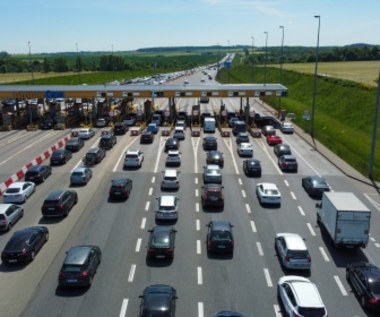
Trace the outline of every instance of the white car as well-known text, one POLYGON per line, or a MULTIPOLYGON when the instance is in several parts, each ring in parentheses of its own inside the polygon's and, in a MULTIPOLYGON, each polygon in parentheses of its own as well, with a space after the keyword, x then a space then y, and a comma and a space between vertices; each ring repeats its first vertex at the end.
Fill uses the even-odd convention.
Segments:
POLYGON ((222 184, 222 174, 220 166, 215 164, 211 164, 203 167, 203 179, 204 183, 215 183, 222 184))
POLYGON ((156 220, 176 220, 178 219, 178 215, 179 199, 177 196, 171 195, 164 195, 157 198, 156 220))
POLYGON ((243 142, 238 145, 237 151, 239 155, 239 156, 252 157, 253 157, 253 146, 249 143, 243 142))
POLYGON ((95 131, 91 128, 82 128, 78 130, 78 137, 82 139, 89 139, 95 135, 95 131))
POLYGON ((280 128, 280 130, 284 133, 288 133, 292 134, 294 132, 294 128, 292 123, 290 122, 282 122, 280 128))
POLYGON ((126 153, 124 161, 124 166, 125 168, 130 167, 141 167, 144 160, 144 156, 143 152, 137 149, 131 149, 126 152, 126 153))
POLYGON ((314 316, 327 317, 328 315, 324 304, 318 290, 317 286, 305 277, 288 275, 280 278, 278 282, 278 296, 282 302, 284 311, 282 315, 289 316, 314 316))
POLYGON ((169 150, 167 155, 166 162, 166 166, 180 166, 181 164, 181 155, 179 151, 177 150, 169 150))
POLYGON ((280 205, 281 203, 281 194, 276 185, 272 183, 260 183, 256 185, 256 193, 259 200, 261 204, 273 204, 280 205))
POLYGON ((35 183, 27 181, 28 182, 15 182, 10 185, 4 193, 3 196, 3 202, 6 203, 24 203, 27 199, 29 197, 34 193, 35 189, 35 183))
POLYGON ((106 127, 107 123, 105 119, 103 118, 98 118, 96 122, 96 126, 99 127, 106 127))

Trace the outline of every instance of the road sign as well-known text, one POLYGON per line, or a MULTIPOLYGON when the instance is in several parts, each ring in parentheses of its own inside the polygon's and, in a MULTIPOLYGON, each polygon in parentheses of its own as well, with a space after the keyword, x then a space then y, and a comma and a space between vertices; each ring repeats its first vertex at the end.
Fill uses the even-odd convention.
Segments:
POLYGON ((49 90, 45 92, 45 98, 49 99, 64 98, 64 92, 62 91, 51 91, 49 90))

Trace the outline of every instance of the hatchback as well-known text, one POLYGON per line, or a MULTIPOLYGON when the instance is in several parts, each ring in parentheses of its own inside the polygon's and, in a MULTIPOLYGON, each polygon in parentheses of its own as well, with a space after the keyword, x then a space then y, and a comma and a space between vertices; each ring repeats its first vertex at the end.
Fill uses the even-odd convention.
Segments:
POLYGON ((24 210, 22 206, 17 205, 13 204, 0 204, 0 231, 6 231, 10 230, 15 223, 21 218, 22 218, 24 214, 24 210))
POLYGON ((140 137, 140 142, 141 144, 152 143, 154 142, 154 135, 151 131, 147 131, 147 130, 143 132, 140 137))
POLYGON ((273 126, 269 125, 265 125, 262 129, 262 131, 261 131, 264 136, 272 135, 276 135, 276 130, 273 126))
POLYGON ((206 160, 206 164, 210 165, 214 164, 217 165, 222 168, 224 167, 224 160, 223 153, 219 151, 215 150, 213 150, 208 152, 207 151, 206 160))
POLYGON ((98 147, 103 149, 106 150, 113 148, 113 146, 117 143, 117 139, 115 135, 111 134, 104 134, 106 135, 102 135, 99 141, 98 147))
POLYGON ((262 172, 261 163, 259 160, 255 159, 249 159, 243 161, 243 170, 246 176, 254 176, 261 177, 262 172))
POLYGON ((32 165, 31 168, 26 171, 25 176, 25 181, 30 181, 36 183, 40 183, 44 182, 47 177, 51 175, 52 171, 52 170, 51 166, 47 165, 35 164, 37 165, 32 165))
POLYGON ((224 205, 224 201, 223 186, 219 184, 215 184, 209 183, 211 184, 206 184, 202 186, 201 197, 202 206, 205 207, 223 207, 224 205))
POLYGON ((203 144, 202 142, 203 150, 207 151, 216 150, 218 149, 217 140, 217 138, 215 137, 210 136, 203 138, 203 144))
POLYGON ((177 231, 171 226, 155 226, 153 229, 149 230, 150 234, 147 250, 147 258, 168 258, 172 259, 174 257, 175 241, 175 234, 177 231))
POLYGON ((83 159, 84 164, 90 166, 99 163, 104 159, 106 155, 106 151, 104 149, 97 147, 93 148, 90 148, 83 159))
POLYGON ((238 155, 241 157, 253 157, 253 146, 249 143, 243 142, 239 144, 237 148, 238 155))
POLYGON ((25 203, 28 198, 35 192, 35 183, 27 181, 28 182, 15 182, 10 185, 5 191, 3 194, 3 202, 6 203, 25 203))
POLYGON ((298 170, 298 164, 296 158, 292 155, 281 155, 278 159, 278 165, 282 171, 297 172, 298 170))
POLYGON ((305 190, 310 196, 318 198, 322 198, 323 192, 328 191, 330 191, 330 188, 325 178, 318 176, 308 176, 302 178, 302 185, 305 190))
POLYGON ((283 133, 287 133, 292 134, 294 132, 294 128, 292 123, 290 122, 282 122, 280 128, 282 132, 283 133))
POLYGON ((65 164, 68 160, 72 158, 72 152, 69 151, 65 149, 57 149, 57 150, 53 152, 50 158, 50 164, 53 165, 65 164))
POLYGON ((65 149, 71 152, 76 152, 80 150, 84 145, 84 140, 78 137, 71 137, 67 142, 65 146, 65 149))
POLYGON ((156 198, 157 202, 156 214, 155 216, 156 220, 176 220, 178 219, 179 199, 177 196, 169 195, 164 195, 156 198))
POLYGON ((168 169, 164 171, 163 172, 163 177, 161 183, 161 190, 169 190, 171 189, 178 190, 180 186, 179 178, 180 172, 176 170, 172 169, 168 169))
POLYGON ((109 198, 112 199, 128 199, 131 193, 133 185, 133 183, 131 179, 123 177, 119 177, 112 180, 111 187, 109 191, 109 198))
POLYGON ((217 165, 213 164, 211 165, 207 165, 203 167, 203 179, 204 183, 216 183, 221 184, 222 182, 222 175, 220 167, 217 165))
POLYGON ((243 142, 247 143, 251 142, 249 141, 249 137, 248 133, 244 132, 239 132, 237 135, 236 139, 236 143, 239 144, 243 142))
POLYGON ((268 144, 268 145, 272 145, 281 144, 282 142, 282 138, 280 136, 274 135, 268 135, 266 138, 266 140, 268 144))
POLYGON ((165 152, 166 152, 170 150, 178 150, 180 145, 180 141, 178 139, 174 138, 168 138, 165 143, 165 152))
POLYGON ((77 167, 71 172, 70 179, 70 184, 71 186, 78 185, 86 185, 88 182, 92 177, 92 171, 90 168, 86 167, 77 167))
POLYGON ((63 216, 66 217, 72 208, 78 201, 78 196, 76 191, 72 190, 54 190, 48 194, 43 203, 42 208, 42 215, 45 217, 59 217, 63 216))
POLYGON ((177 296, 176 295, 176 289, 168 285, 160 284, 157 284, 148 286, 144 290, 143 295, 140 295, 141 300, 139 313, 139 317, 175 317, 176 303, 177 296))
POLYGON ((94 276, 97 270, 102 258, 102 254, 100 249, 98 246, 86 245, 81 246, 76 246, 69 249, 66 253, 66 255, 59 273, 58 282, 60 287, 72 287, 76 286, 83 287, 87 287, 91 286, 94 276))
POLYGON ((169 150, 168 153, 165 164, 167 165, 165 166, 180 166, 181 164, 181 153, 177 150, 169 150))
POLYGON ((232 231, 233 225, 229 222, 221 220, 217 220, 213 221, 210 221, 208 225, 207 224, 208 229, 207 238, 207 252, 231 253, 232 255, 234 248, 234 240, 232 231))
POLYGON ((274 146, 273 151, 274 149, 274 154, 278 157, 282 155, 289 155, 293 154, 291 152, 290 146, 287 144, 278 144, 274 146))

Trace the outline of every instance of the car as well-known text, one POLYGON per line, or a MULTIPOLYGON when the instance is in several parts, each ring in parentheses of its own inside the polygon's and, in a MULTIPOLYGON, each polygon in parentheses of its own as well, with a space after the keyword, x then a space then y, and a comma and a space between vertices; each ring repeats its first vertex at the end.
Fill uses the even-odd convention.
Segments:
POLYGON ((225 187, 221 186, 223 185, 210 183, 203 186, 202 185, 201 196, 201 202, 203 207, 223 207, 224 205, 224 199, 223 188, 225 187))
POLYGON ((140 142, 141 144, 146 143, 153 143, 154 141, 154 134, 150 131, 146 130, 142 132, 140 136, 140 142))
POLYGON ((89 149, 83 159, 84 164, 88 166, 91 166, 99 163, 104 159, 106 155, 106 151, 103 149, 98 147, 94 147, 89 149))
POLYGON ((221 170, 219 166, 214 164, 210 164, 212 165, 207 165, 203 167, 203 179, 204 183, 216 183, 221 184, 222 182, 222 175, 221 170))
POLYGON ((90 245, 81 245, 72 247, 67 251, 61 268, 59 274, 58 279, 58 283, 59 287, 89 287, 92 285, 93 279, 100 263, 102 259, 102 254, 101 250, 98 246, 90 245))
POLYGON ((302 186, 308 194, 312 197, 318 198, 322 198, 323 192, 328 191, 330 191, 330 188, 325 178, 318 176, 307 176, 302 178, 302 186))
POLYGON ((237 148, 238 155, 241 157, 253 157, 253 146, 249 143, 243 142, 239 144, 237 148))
POLYGON ((187 126, 186 122, 186 119, 181 119, 177 117, 176 124, 175 126, 178 127, 183 127, 185 130, 187 126))
POLYGON ((277 287, 278 297, 283 307, 283 315, 288 316, 308 316, 329 317, 326 309, 318 290, 317 286, 305 277, 292 275, 288 275, 280 278, 277 287))
POLYGON ((165 161, 166 166, 180 166, 181 164, 181 153, 177 150, 169 150, 167 155, 166 162, 165 161))
POLYGON ((186 85, 190 83, 189 82, 188 80, 184 80, 184 84, 186 85))
POLYGON ((311 257, 303 238, 299 235, 294 233, 277 233, 275 239, 275 247, 279 260, 281 264, 285 269, 300 270, 305 270, 310 271, 311 267, 311 257))
POLYGON ((155 216, 156 220, 176 220, 178 219, 179 199, 177 196, 171 195, 163 195, 161 196, 156 198, 157 202, 157 204, 155 216))
POLYGON ((294 128, 292 123, 290 122, 282 122, 280 126, 280 129, 282 133, 286 133, 293 134, 294 132, 294 128))
POLYGON ((123 163, 124 168, 133 167, 141 167, 144 160, 144 156, 143 152, 137 149, 130 149, 125 153, 124 164, 123 163))
POLYGON ((84 145, 84 140, 78 137, 71 137, 67 142, 65 146, 65 149, 71 152, 78 152, 84 145))
POLYGON ((167 258, 172 259, 174 258, 175 240, 175 235, 176 231, 173 226, 167 226, 157 225, 147 232, 151 233, 150 234, 148 242, 147 251, 147 258, 151 259, 154 258, 167 258))
POLYGON ((149 132, 154 133, 152 134, 157 134, 159 130, 159 125, 156 123, 149 123, 146 130, 149 132))
POLYGON ((78 137, 82 139, 87 140, 91 138, 95 135, 95 131, 91 128, 82 128, 78 130, 78 137))
POLYGON ((123 121, 123 124, 128 127, 130 126, 134 126, 136 124, 137 120, 137 113, 130 113, 127 115, 126 116, 123 121))
POLYGON ((117 139, 115 135, 113 134, 105 134, 101 136, 99 142, 98 147, 102 149, 107 150, 113 148, 113 146, 117 143, 117 139))
POLYGON ((73 170, 72 171, 70 177, 70 184, 71 186, 78 185, 86 185, 92 177, 92 171, 90 168, 86 167, 78 167, 73 170))
POLYGON ((128 199, 131 193, 133 186, 133 181, 129 178, 123 177, 119 177, 112 180, 111 185, 109 192, 109 198, 112 199, 128 199))
POLYGON ((77 204, 78 199, 78 195, 76 191, 63 189, 64 190, 54 190, 49 193, 45 199, 41 208, 42 214, 45 217, 66 217, 75 204, 77 204))
POLYGON ((272 145, 281 144, 282 142, 282 138, 280 136, 274 135, 268 135, 266 138, 266 140, 268 144, 268 145, 272 145))
POLYGON ((255 159, 249 159, 243 161, 243 170, 246 176, 254 176, 261 177, 262 171, 261 163, 259 160, 255 159))
POLYGON ((180 186, 180 177, 179 179, 180 172, 176 170, 172 169, 165 169, 167 170, 163 171, 163 177, 161 183, 161 190, 178 190, 180 186))
POLYGON ((164 317, 175 317, 176 303, 177 296, 176 295, 176 289, 171 286, 163 284, 155 284, 149 286, 144 289, 143 294, 139 296, 141 300, 139 312, 139 317, 151 317, 155 316, 164 317))
POLYGON ((236 137, 236 143, 239 144, 243 142, 248 143, 250 142, 249 138, 249 134, 246 132, 239 132, 236 137))
POLYGON ((291 155, 281 155, 278 159, 278 165, 282 171, 291 172, 297 172, 298 170, 298 164, 295 156, 291 155))
POLYGON ((233 128, 235 124, 236 121, 239 121, 239 118, 235 116, 233 116, 228 120, 228 124, 230 128, 233 128))
POLYGON ((55 120, 51 118, 46 118, 48 119, 44 119, 40 124, 40 129, 44 130, 53 129, 55 124, 56 124, 56 121, 55 120))
POLYGON ((98 118, 96 121, 96 127, 105 127, 107 126, 107 122, 105 118, 98 118))
POLYGON ((221 168, 225 167, 224 166, 224 160, 223 153, 219 151, 215 150, 214 150, 207 152, 206 159, 206 164, 210 165, 213 164, 217 165, 221 168))
POLYGON ((0 231, 9 231, 12 227, 19 219, 23 217, 24 213, 24 209, 22 206, 13 204, 0 204, 0 231))
POLYGON ((359 300, 361 305, 364 309, 368 309, 378 311, 380 311, 380 268, 368 262, 363 261, 357 262, 347 265, 346 270, 346 278, 348 282, 351 286, 353 291, 359 300))
POLYGON ((230 222, 223 220, 212 220, 207 225, 208 229, 207 236, 207 251, 210 252, 226 253, 233 254, 234 248, 234 239, 232 230, 233 226, 230 222))
POLYGON ((217 138, 212 136, 206 136, 208 137, 204 137, 203 140, 202 144, 203 150, 207 151, 216 150, 218 149, 217 138))
POLYGON ((10 185, 9 186, 5 191, 3 194, 3 203, 25 203, 28 198, 35 192, 35 183, 27 181, 25 182, 19 181, 21 182, 15 182, 10 185))
POLYGON ((260 203, 263 204, 271 204, 280 205, 281 203, 281 194, 276 185, 272 183, 258 183, 256 186, 256 193, 260 203))
POLYGON ((269 125, 266 125, 262 127, 261 132, 265 137, 269 135, 276 135, 276 130, 273 126, 269 125))
POLYGON ((246 316, 240 313, 235 311, 225 310, 223 311, 218 312, 213 316, 216 317, 244 317, 246 316))
POLYGON ((58 165, 68 163, 66 162, 72 158, 72 152, 65 149, 57 149, 51 154, 50 161, 50 165, 58 165))
POLYGON ((170 150, 179 150, 180 145, 180 141, 178 139, 174 138, 168 138, 165 142, 165 152, 169 151, 170 150))
POLYGON ((50 165, 36 164, 34 165, 33 165, 27 170, 25 174, 24 179, 26 181, 35 182, 33 183, 38 184, 44 182, 47 177, 51 175, 52 171, 52 169, 50 165))
POLYGON ((184 140, 185 138, 185 132, 184 127, 175 127, 174 134, 173 132, 173 137, 177 139, 178 140, 184 140))
POLYGON ((128 127, 122 122, 116 122, 114 126, 114 131, 115 135, 123 135, 128 131, 128 127))
POLYGON ((36 255, 41 249, 46 242, 48 241, 49 237, 49 231, 47 227, 43 226, 32 226, 16 231, 11 237, 8 241, 3 250, 1 254, 1 259, 4 264, 23 263, 29 262, 33 261, 36 255))
POLYGON ((291 155, 292 153, 289 145, 287 144, 281 143, 283 144, 276 144, 273 149, 275 154, 277 158, 278 157, 282 155, 291 155))

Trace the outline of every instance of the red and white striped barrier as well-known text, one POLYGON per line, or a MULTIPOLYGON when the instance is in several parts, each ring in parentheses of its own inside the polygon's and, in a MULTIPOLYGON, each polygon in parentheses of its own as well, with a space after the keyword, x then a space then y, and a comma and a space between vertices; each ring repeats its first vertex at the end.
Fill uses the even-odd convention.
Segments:
POLYGON ((69 138, 69 135, 63 138, 53 145, 47 150, 37 157, 32 161, 28 163, 19 170, 4 182, 0 184, 0 195, 4 194, 3 193, 12 183, 17 181, 21 179, 25 176, 26 171, 33 165, 40 164, 42 164, 44 160, 48 159, 54 151, 65 146, 69 138))

